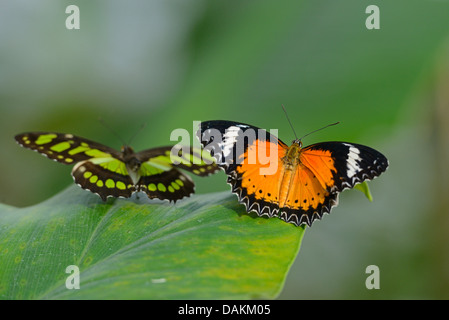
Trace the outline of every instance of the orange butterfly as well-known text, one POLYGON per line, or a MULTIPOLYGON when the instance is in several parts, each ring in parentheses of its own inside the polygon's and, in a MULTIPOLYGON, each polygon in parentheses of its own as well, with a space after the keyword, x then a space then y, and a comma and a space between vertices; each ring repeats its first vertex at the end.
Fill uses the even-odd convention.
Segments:
POLYGON ((232 191, 246 207, 247 212, 255 211, 260 216, 276 217, 298 226, 304 224, 310 227, 316 219, 321 219, 324 213, 330 213, 331 208, 338 204, 338 194, 346 188, 352 188, 358 183, 375 178, 385 171, 389 162, 383 154, 369 147, 357 144, 342 142, 324 142, 302 147, 301 139, 295 139, 290 147, 275 136, 262 129, 246 124, 230 121, 215 120, 202 122, 197 134, 205 149, 209 150, 228 177, 227 181, 232 187, 232 191))

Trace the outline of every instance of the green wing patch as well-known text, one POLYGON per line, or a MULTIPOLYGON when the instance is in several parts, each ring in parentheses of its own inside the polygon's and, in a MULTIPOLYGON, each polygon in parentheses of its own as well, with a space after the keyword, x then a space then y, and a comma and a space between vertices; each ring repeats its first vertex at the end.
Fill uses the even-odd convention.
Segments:
POLYGON ((184 147, 180 149, 169 146, 146 150, 138 153, 136 156, 143 161, 140 170, 140 174, 141 178, 138 185, 139 191, 144 191, 151 198, 165 199, 176 202, 176 200, 180 199, 194 193, 194 184, 192 180, 177 169, 183 169, 199 176, 206 176, 216 172, 219 168, 213 161, 214 159, 206 152, 202 153, 201 148, 184 147))
POLYGON ((194 183, 190 178, 173 167, 171 170, 162 172, 158 174, 147 176, 142 176, 139 182, 139 190, 145 192, 149 198, 157 198, 163 200, 176 201, 184 197, 187 197, 194 192, 194 183))
POLYGON ((90 160, 83 161, 74 166, 72 173, 75 182, 82 188, 97 194, 106 202, 107 197, 120 197, 129 198, 136 190, 136 188, 127 172, 123 172, 120 168, 125 166, 122 162, 113 158, 108 162, 103 162, 100 164, 96 164, 90 160), (110 165, 114 162, 118 164, 110 165), (110 169, 115 167, 115 171, 110 169))
POLYGON ((93 158, 108 158, 113 156, 117 156, 118 152, 113 149, 92 141, 69 134, 42 132, 32 132, 30 133, 24 133, 15 136, 15 140, 22 146, 36 151, 44 155, 53 160, 66 164, 73 164, 77 162, 87 160, 93 158))
POLYGON ((215 163, 215 158, 211 157, 209 153, 200 148, 181 146, 177 146, 173 147, 170 147, 165 150, 163 155, 149 159, 149 163, 168 164, 174 167, 182 169, 202 177, 212 174, 219 170, 219 168, 215 163))

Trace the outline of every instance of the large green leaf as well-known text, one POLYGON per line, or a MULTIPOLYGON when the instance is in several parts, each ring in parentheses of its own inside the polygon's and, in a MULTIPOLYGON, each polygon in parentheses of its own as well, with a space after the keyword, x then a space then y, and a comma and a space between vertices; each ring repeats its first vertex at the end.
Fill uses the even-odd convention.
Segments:
POLYGON ((0 299, 225 299, 275 298, 282 288, 287 273, 298 251, 305 229, 284 222, 279 219, 266 219, 246 214, 244 208, 231 193, 225 192, 192 197, 179 202, 175 205, 160 201, 151 201, 146 198, 109 200, 105 203, 92 194, 73 186, 52 198, 33 207, 19 208, 0 205, 0 299), (80 268, 80 289, 66 289, 66 280, 71 274, 66 272, 66 267, 72 265, 80 268))

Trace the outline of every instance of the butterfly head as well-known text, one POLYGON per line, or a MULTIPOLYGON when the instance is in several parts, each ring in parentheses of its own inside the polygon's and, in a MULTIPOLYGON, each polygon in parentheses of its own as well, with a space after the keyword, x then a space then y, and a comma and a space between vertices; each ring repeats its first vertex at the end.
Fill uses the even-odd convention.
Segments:
POLYGON ((292 141, 292 145, 288 148, 286 156, 283 158, 285 162, 285 165, 291 166, 296 164, 298 163, 299 155, 301 151, 302 145, 301 139, 297 139, 292 141))
POLYGON ((301 139, 296 139, 292 141, 292 144, 296 145, 300 148, 302 148, 302 144, 303 146, 301 139))
POLYGON ((125 163, 129 173, 131 174, 133 172, 138 172, 139 169, 142 163, 136 156, 134 149, 127 145, 123 145, 121 149, 122 154, 122 158, 125 163))
POLYGON ((133 148, 127 145, 123 145, 121 148, 121 151, 125 157, 129 155, 134 154, 134 152, 133 148))

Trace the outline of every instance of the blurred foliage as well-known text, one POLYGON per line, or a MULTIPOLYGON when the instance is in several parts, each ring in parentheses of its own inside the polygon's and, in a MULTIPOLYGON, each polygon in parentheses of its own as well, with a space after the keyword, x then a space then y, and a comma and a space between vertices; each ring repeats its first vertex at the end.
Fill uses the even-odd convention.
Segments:
POLYGON ((112 199, 105 203, 91 193, 72 186, 54 197, 35 206, 19 209, 0 205, 0 231, 0 299, 255 299, 273 299, 279 294, 288 271, 298 251, 305 228, 297 228, 278 219, 263 219, 248 215, 229 193, 224 192, 194 197, 175 205, 162 201, 150 200, 146 197, 127 199, 112 199), (79 270, 79 290, 67 290, 66 279, 72 273, 66 271, 66 266, 77 266, 79 270))
MULTIPOLYGON (((307 137, 305 144, 328 140, 340 140, 365 144, 384 152, 392 165, 384 175, 369 184, 375 202, 369 203, 357 192, 344 192, 340 198, 340 206, 307 232, 301 252, 292 268, 281 298, 449 298, 449 270, 447 190, 449 183, 447 164, 449 113, 447 90, 448 65, 449 1, 400 0, 385 2, 359 0, 325 1, 220 1, 190 0, 121 2, 76 0, 81 12, 81 30, 65 30, 65 8, 72 1, 5 0, 0 5, 0 142, 4 152, 0 162, 3 172, 0 184, 0 201, 7 204, 25 206, 40 202, 72 183, 69 168, 49 161, 15 145, 13 138, 19 131, 52 130, 77 134, 118 148, 121 142, 96 120, 101 116, 126 142, 144 122, 147 127, 131 142, 136 150, 169 144, 171 131, 176 128, 192 129, 192 120, 228 119, 249 123, 266 129, 279 128, 279 137, 288 143, 294 138, 280 106, 285 104, 299 136, 337 120, 342 124, 307 137), (379 265, 381 273, 381 290, 365 289, 365 267, 371 264, 379 265), (380 7, 380 30, 366 30, 366 7, 373 3, 380 7)), ((196 181, 198 194, 229 189, 224 173, 196 181)))

